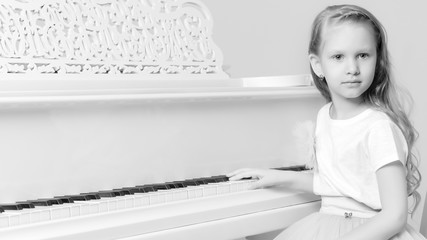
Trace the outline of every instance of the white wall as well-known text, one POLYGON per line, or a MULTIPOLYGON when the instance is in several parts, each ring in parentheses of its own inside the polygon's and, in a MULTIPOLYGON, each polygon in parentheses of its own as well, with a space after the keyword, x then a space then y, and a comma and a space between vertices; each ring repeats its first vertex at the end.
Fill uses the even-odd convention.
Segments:
MULTIPOLYGON (((328 5, 348 3, 354 3, 366 8, 379 18, 387 30, 389 38, 389 48, 395 73, 400 83, 410 91, 414 99, 413 112, 411 116, 420 135, 417 145, 421 156, 420 169, 425 179, 427 179, 427 114, 426 108, 427 100, 426 93, 427 80, 424 73, 427 67, 427 13, 426 15, 427 4, 424 0, 398 1, 376 0, 351 0, 347 1, 331 0, 318 1, 314 0, 284 1, 278 0, 202 0, 211 11, 214 21, 214 40, 224 52, 224 64, 228 73, 234 78, 243 77, 300 74, 309 72, 307 57, 307 48, 311 23, 317 13, 328 5)), ((427 180, 425 180, 419 190, 423 196, 423 200, 415 215, 413 225, 419 228, 427 186, 427 180)))

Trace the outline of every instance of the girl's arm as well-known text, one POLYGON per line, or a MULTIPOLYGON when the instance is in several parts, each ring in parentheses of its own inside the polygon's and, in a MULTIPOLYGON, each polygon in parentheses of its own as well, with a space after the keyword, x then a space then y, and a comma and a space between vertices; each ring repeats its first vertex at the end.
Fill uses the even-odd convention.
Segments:
POLYGON ((267 169, 239 169, 227 175, 232 181, 250 177, 260 179, 253 184, 251 188, 254 189, 273 186, 278 185, 285 185, 290 188, 309 192, 313 193, 313 173, 307 172, 291 171, 287 171, 267 169))
POLYGON ((407 190, 405 169, 400 161, 395 161, 377 170, 377 178, 381 202, 382 206, 382 210, 374 217, 364 224, 354 229, 354 230, 340 238, 340 240, 358 240, 362 239, 367 240, 387 240, 403 230, 406 225, 408 212, 407 205, 407 190))

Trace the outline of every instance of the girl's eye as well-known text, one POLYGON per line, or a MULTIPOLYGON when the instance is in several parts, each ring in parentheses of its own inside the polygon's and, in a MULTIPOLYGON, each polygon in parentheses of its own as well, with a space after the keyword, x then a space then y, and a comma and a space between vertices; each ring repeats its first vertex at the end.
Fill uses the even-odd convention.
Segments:
POLYGON ((343 55, 339 54, 334 55, 332 57, 333 59, 338 61, 343 59, 343 55))
POLYGON ((359 58, 364 59, 368 58, 370 56, 366 53, 361 53, 360 55, 359 53, 359 58))

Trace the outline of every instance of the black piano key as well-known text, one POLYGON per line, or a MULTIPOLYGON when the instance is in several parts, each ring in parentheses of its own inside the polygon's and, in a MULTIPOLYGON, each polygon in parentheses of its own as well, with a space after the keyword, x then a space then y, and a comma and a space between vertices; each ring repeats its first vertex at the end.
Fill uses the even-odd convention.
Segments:
POLYGON ((184 181, 184 184, 187 186, 196 186, 200 185, 197 181, 190 179, 188 179, 184 181))
POLYGON ((96 200, 102 198, 96 193, 82 193, 79 195, 86 196, 90 199, 88 200, 96 200))
POLYGON ((168 182, 170 183, 165 183, 165 184, 167 187, 167 189, 173 189, 177 188, 175 185, 175 184, 168 182))
POLYGON ((117 196, 123 196, 126 194, 122 191, 114 191, 113 189, 113 193, 117 196))
POLYGON ((135 187, 139 187, 142 188, 145 192, 149 192, 161 190, 166 190, 170 188, 164 184, 157 183, 155 184, 139 185, 135 187))
POLYGON ((112 197, 123 196, 124 194, 122 192, 114 190, 103 190, 101 191, 93 193, 97 195, 99 195, 101 198, 106 197, 110 198, 112 197))
POLYGON ((21 210, 23 209, 22 205, 18 204, 0 204, 0 208, 4 209, 5 210, 21 210))
POLYGON ((30 203, 34 205, 35 206, 51 206, 52 204, 52 202, 47 200, 27 200, 29 201, 17 202, 19 204, 25 204, 30 203))
POLYGON ((206 182, 209 184, 210 183, 216 183, 217 181, 213 178, 206 178, 206 182))
POLYGON ((55 198, 42 198, 37 200, 38 201, 46 201, 49 206, 52 205, 58 205, 63 204, 63 201, 61 199, 55 198))
POLYGON ((184 188, 185 186, 182 181, 174 181, 172 182, 167 182, 166 185, 171 189, 184 188))
POLYGON ((158 190, 152 186, 147 185, 145 186, 141 186, 141 187, 145 193, 150 192, 154 192, 158 190))
POLYGON ((133 193, 128 189, 123 188, 121 189, 113 189, 113 191, 115 191, 119 193, 120 195, 118 196, 132 195, 133 193))
POLYGON ((124 197, 126 195, 130 195, 135 194, 130 191, 131 190, 125 189, 118 189, 119 191, 123 193, 124 197))
MULTIPOLYGON (((74 202, 75 201, 88 201, 92 199, 88 196, 84 195, 65 195, 67 196, 62 196, 70 199, 74 202)), ((60 196, 56 197, 54 198, 63 198, 60 196)))
POLYGON ((186 187, 185 182, 186 181, 175 181, 173 182, 177 188, 182 188, 186 187))
POLYGON ((165 184, 161 183, 157 183, 159 184, 153 184, 152 187, 157 190, 167 190, 171 188, 165 184))
POLYGON ((198 179, 189 179, 186 181, 193 181, 198 187, 198 185, 202 185, 205 184, 202 180, 198 179))
POLYGON ((229 178, 227 176, 223 175, 220 175, 216 176, 212 176, 211 179, 217 183, 221 182, 225 182, 229 181, 229 178))
POLYGON ((0 207, 0 213, 4 212, 4 209, 0 207))
POLYGON ((207 182, 206 178, 194 178, 196 179, 192 179, 199 185, 201 185, 208 184, 208 180, 207 182))
POLYGON ((96 192, 97 195, 101 198, 110 198, 118 196, 113 192, 111 191, 101 191, 103 192, 99 191, 101 192, 96 192))
POLYGON ((143 193, 145 192, 142 188, 138 187, 125 187, 121 189, 114 189, 116 190, 120 190, 125 192, 129 192, 129 194, 124 194, 126 195, 138 193, 143 193))
POLYGON ((231 181, 228 179, 230 178, 225 175, 221 175, 217 177, 219 178, 218 179, 222 182, 226 182, 231 181))
POLYGON ((214 183, 214 181, 208 177, 204 177, 204 178, 199 179, 205 183, 205 184, 214 183))
POLYGON ((74 200, 73 199, 69 197, 62 196, 60 197, 54 197, 54 199, 58 199, 59 200, 63 203, 74 203, 74 200))
POLYGON ((23 207, 21 208, 35 208, 35 205, 29 202, 17 202, 19 203, 15 203, 17 204, 21 206, 23 207))

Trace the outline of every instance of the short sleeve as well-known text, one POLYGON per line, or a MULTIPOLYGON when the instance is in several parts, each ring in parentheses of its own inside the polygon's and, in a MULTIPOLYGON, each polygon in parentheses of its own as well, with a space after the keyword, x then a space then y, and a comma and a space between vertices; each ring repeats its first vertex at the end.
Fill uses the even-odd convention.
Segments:
POLYGON ((408 151, 406 140, 401 131, 394 123, 387 120, 382 120, 375 123, 370 130, 368 136, 367 146, 368 150, 368 155, 373 168, 375 171, 384 166, 392 162, 396 161, 400 161, 405 165, 407 157, 408 151))

